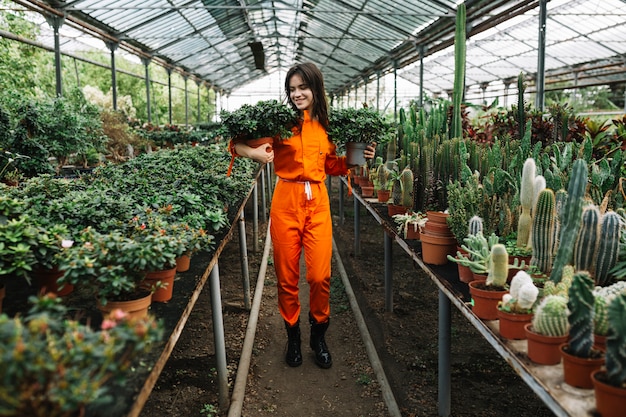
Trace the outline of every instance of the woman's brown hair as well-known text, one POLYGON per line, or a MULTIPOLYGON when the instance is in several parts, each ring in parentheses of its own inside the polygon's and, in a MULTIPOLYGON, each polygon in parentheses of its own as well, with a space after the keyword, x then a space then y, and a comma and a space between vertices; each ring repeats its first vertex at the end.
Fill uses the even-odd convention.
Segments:
POLYGON ((294 110, 299 111, 291 100, 290 95, 290 80, 294 74, 299 74, 304 83, 308 85, 313 94, 313 105, 311 113, 311 117, 317 119, 323 127, 327 130, 329 126, 328 117, 328 106, 326 98, 323 76, 321 72, 315 64, 309 62, 295 65, 288 70, 285 80, 285 92, 288 102, 294 110))

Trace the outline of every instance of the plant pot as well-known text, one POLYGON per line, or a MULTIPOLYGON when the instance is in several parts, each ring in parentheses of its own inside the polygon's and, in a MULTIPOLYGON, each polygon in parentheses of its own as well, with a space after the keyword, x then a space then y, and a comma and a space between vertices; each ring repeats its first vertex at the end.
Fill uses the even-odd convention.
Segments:
POLYGON ((469 290, 473 300, 473 305, 472 310, 477 317, 484 320, 494 320, 498 318, 498 303, 502 300, 502 296, 509 292, 506 290, 495 290, 485 289, 485 282, 481 281, 473 281, 469 283, 469 290))
POLYGON ((499 330, 502 337, 512 340, 521 340, 526 339, 525 325, 530 323, 533 317, 533 314, 522 314, 506 312, 499 309, 498 308, 497 313, 499 321, 499 330))
POLYGON ((104 315, 108 314, 114 310, 120 309, 127 313, 131 317, 144 317, 147 315, 149 307, 151 303, 152 294, 147 291, 142 291, 138 296, 138 298, 130 300, 122 301, 108 300, 105 305, 98 303, 97 307, 104 315))
POLYGON ((357 142, 346 142, 346 161, 348 165, 352 165, 361 166, 366 164, 366 160, 364 155, 364 151, 368 145, 367 143, 357 142))
POLYGON ((447 219, 450 215, 447 213, 442 212, 438 211, 427 211, 427 216, 428 220, 433 222, 434 223, 447 225, 447 219))
POLYGON ((156 288, 152 294, 152 302, 166 302, 172 299, 174 282, 177 267, 164 270, 147 272, 142 287, 151 291, 156 288))
POLYGON ((405 214, 410 211, 409 210, 409 209, 401 205, 388 204, 387 206, 388 212, 388 214, 391 218, 393 215, 400 214, 405 214))
POLYGON ((389 200, 390 194, 390 190, 377 190, 377 198, 379 202, 386 202, 389 200))
POLYGON ((527 343, 527 354, 530 360, 535 363, 545 365, 555 365, 561 362, 561 358, 560 345, 566 342, 568 338, 568 335, 560 336, 549 336, 537 333, 532 330, 532 323, 529 323, 524 326, 527 343))
POLYGON ((419 226, 415 223, 407 223, 406 226, 405 234, 404 238, 407 240, 420 240, 421 236, 420 235, 420 231, 419 226))
POLYGON ((596 405, 596 410, 600 415, 602 417, 620 417, 624 416, 624 410, 626 410, 626 388, 616 387, 608 383, 605 370, 596 370, 591 373, 591 377, 594 388, 596 405))
POLYGON ((471 270, 468 266, 465 266, 459 263, 457 263, 458 272, 459 276, 459 279, 461 282, 468 283, 474 280, 473 272, 471 270))
POLYGON ((479 281, 484 282, 487 280, 488 274, 477 273, 477 272, 472 271, 473 281, 479 281))
POLYGON ((373 197, 374 189, 374 187, 373 186, 365 185, 361 185, 361 193, 362 197, 373 197))
POLYGON ((444 265, 449 262, 447 256, 455 254, 456 246, 457 243, 455 237, 449 237, 433 236, 425 232, 419 234, 420 235, 422 254, 422 258, 425 263, 435 265, 444 265))
POLYGON ((559 346, 563 362, 563 369, 564 381, 570 385, 578 388, 589 389, 593 388, 593 383, 591 377, 592 372, 601 368, 605 361, 604 354, 602 356, 593 358, 582 358, 571 354, 567 351, 568 343, 564 343, 559 346))
POLYGON ((191 256, 186 254, 182 255, 176 259, 176 272, 185 272, 189 270, 190 266, 190 262, 191 256))
POLYGON ((53 293, 59 296, 65 296, 73 292, 74 286, 71 284, 67 283, 60 288, 59 284, 56 281, 64 275, 64 271, 60 271, 57 267, 50 269, 39 267, 32 270, 32 275, 38 284, 40 293, 53 293))

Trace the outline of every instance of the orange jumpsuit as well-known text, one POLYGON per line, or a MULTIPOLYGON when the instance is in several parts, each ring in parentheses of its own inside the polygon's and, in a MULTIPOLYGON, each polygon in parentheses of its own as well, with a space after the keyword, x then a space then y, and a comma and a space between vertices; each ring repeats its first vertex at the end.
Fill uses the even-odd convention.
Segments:
POLYGON ((332 249, 332 223, 329 198, 325 183, 326 175, 346 175, 348 171, 345 157, 336 155, 336 146, 329 140, 326 132, 319 122, 311 120, 309 113, 305 110, 303 124, 300 130, 287 140, 275 141, 273 147, 275 154, 274 165, 276 174, 279 178, 274 193, 271 206, 271 234, 274 251, 274 264, 278 282, 279 310, 284 320, 291 326, 295 325, 299 318, 301 308, 299 298, 300 255, 303 248, 305 253, 306 277, 310 287, 310 314, 319 324, 328 321, 330 313, 329 303, 332 249))

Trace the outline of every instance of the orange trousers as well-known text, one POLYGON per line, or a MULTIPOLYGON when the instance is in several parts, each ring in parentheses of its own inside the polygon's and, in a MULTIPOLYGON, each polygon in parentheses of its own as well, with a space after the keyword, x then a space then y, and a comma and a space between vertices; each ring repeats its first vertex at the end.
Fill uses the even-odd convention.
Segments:
POLYGON ((306 279, 310 287, 310 313, 317 323, 327 322, 330 314, 330 303, 329 305, 332 249, 332 223, 328 193, 324 182, 310 183, 310 190, 304 183, 279 180, 274 191, 270 212, 271 224, 270 228, 274 254, 274 265, 277 277, 279 311, 286 322, 292 327, 298 321, 301 309, 299 297, 300 259, 303 248, 306 268, 306 279))

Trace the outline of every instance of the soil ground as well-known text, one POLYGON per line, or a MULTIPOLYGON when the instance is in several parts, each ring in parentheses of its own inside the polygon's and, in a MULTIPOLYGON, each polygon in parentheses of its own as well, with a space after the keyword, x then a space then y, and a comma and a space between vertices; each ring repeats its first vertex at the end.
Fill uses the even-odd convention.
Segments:
MULTIPOLYGON (((331 297, 331 325, 327 334, 327 341, 335 362, 330 370, 316 368, 308 342, 308 328, 303 326, 304 365, 292 369, 284 363, 286 333, 277 308, 276 281, 272 265, 268 266, 242 413, 246 417, 269 416, 301 417, 316 416, 388 416, 387 408, 339 275, 338 260, 334 260, 331 297)), ((347 198, 343 225, 337 215, 337 200, 333 201, 335 242, 388 380, 403 417, 438 416, 437 393, 437 287, 400 248, 394 244, 393 292, 393 312, 385 312, 384 304, 383 229, 375 220, 361 208, 361 255, 355 258, 353 250, 354 236, 352 198, 347 198)), ((453 306, 452 317, 452 371, 451 416, 493 416, 546 417, 554 415, 453 306)), ((208 287, 202 292, 177 344, 141 413, 142 417, 164 416, 204 417, 228 415, 225 410, 219 411, 209 293, 208 287)), ((236 234, 220 256, 220 275, 230 388, 236 373, 247 324, 248 311, 244 308, 238 240, 236 234)), ((261 260, 265 231, 264 224, 259 233, 258 252, 252 252, 252 237, 248 230, 250 280, 252 295, 261 260)), ((306 283, 301 284, 301 299, 305 315, 308 295, 306 283)))

